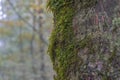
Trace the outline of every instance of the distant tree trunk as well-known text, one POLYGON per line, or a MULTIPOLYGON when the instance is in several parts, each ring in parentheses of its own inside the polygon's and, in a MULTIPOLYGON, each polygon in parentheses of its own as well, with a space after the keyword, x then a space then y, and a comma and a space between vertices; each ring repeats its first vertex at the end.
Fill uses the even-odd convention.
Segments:
POLYGON ((48 3, 48 8, 53 12, 54 16, 54 29, 50 38, 50 42, 48 51, 52 61, 53 61, 53 67, 56 72, 56 74, 54 79, 57 80, 120 80, 120 40, 120 30, 119 26, 120 26, 119 20, 120 16, 120 10, 119 0, 68 0, 49 0, 48 3))

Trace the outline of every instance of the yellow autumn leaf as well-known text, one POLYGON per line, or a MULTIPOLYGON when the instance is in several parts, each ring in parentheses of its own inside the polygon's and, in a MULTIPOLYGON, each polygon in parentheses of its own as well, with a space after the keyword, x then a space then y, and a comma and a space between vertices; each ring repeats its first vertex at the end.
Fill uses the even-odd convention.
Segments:
POLYGON ((39 11, 43 9, 43 6, 41 5, 31 4, 29 8, 33 9, 34 10, 39 11))
POLYGON ((19 40, 21 38, 31 40, 32 36, 32 34, 25 32, 26 33, 22 33, 19 37, 19 40))
POLYGON ((13 33, 8 29, 3 27, 2 27, 0 27, 0 34, 5 35, 13 33))
POLYGON ((24 25, 23 21, 8 21, 0 20, 0 23, 5 25, 8 26, 17 26, 15 25, 20 26, 24 25))

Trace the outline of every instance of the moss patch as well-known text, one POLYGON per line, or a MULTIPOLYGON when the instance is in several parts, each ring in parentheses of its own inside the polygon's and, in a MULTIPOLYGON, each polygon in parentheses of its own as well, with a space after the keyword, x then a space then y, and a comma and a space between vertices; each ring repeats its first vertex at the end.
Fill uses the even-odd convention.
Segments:
MULTIPOLYGON (((50 56, 53 63, 53 67, 55 70, 57 74, 57 76, 53 79, 58 80, 70 80, 71 76, 70 73, 74 72, 78 70, 78 65, 79 67, 81 63, 81 59, 79 57, 78 59, 77 52, 78 54, 77 49, 76 47, 78 42, 77 41, 76 39, 75 41, 75 35, 73 30, 72 23, 73 17, 75 13, 75 9, 74 4, 75 0, 49 0, 48 3, 48 8, 53 12, 54 18, 54 29, 50 38, 50 44, 48 50, 48 52, 50 56)), ((88 36, 84 41, 81 41, 79 46, 81 47, 81 48, 86 46, 87 42, 89 42, 88 36)), ((84 6, 89 7, 89 5, 88 4, 84 4, 84 6)))
MULTIPOLYGON (((62 0, 57 0, 56 5, 53 5, 50 7, 53 12, 55 18, 56 24, 55 22, 55 26, 50 39, 50 43, 48 51, 50 55, 52 62, 53 60, 53 65, 55 70, 57 74, 57 77, 56 75, 55 80, 69 80, 70 78, 68 77, 70 69, 70 64, 73 64, 74 62, 78 62, 80 61, 76 61, 75 54, 76 56, 75 52, 76 53, 74 49, 75 44, 74 44, 75 42, 73 36, 74 38, 74 35, 72 27, 72 20, 74 12, 73 6, 72 5, 72 1, 70 2, 65 1, 63 3, 62 0)), ((52 1, 48 3, 50 4, 48 5, 50 5, 52 1)))

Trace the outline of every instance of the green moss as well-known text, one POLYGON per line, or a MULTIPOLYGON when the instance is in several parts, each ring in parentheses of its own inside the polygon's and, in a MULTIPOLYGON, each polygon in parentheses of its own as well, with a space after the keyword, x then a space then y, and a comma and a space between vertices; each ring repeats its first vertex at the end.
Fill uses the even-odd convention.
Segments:
POLYGON ((57 77, 56 75, 55 80, 67 80, 71 79, 66 75, 70 74, 68 72, 70 68, 70 64, 69 66, 70 63, 71 65, 76 59, 74 58, 76 57, 75 54, 74 45, 75 47, 73 36, 74 38, 74 34, 72 28, 72 19, 74 14, 74 10, 72 5, 72 1, 56 0, 50 0, 50 2, 48 2, 49 7, 52 11, 54 15, 55 19, 55 26, 50 39, 50 43, 48 51, 50 55, 51 59, 53 62, 53 66, 57 74, 57 77), (75 59, 74 61, 70 59, 75 59))
POLYGON ((78 42, 77 43, 77 47, 76 47, 78 50, 88 48, 89 49, 87 53, 91 54, 95 53, 96 47, 97 49, 96 44, 93 43, 94 39, 93 41, 93 36, 91 35, 87 35, 86 37, 78 42))
POLYGON ((88 47, 88 46, 91 42, 92 37, 90 35, 88 36, 87 36, 79 42, 79 47, 81 48, 88 47))
MULTIPOLYGON (((53 63, 53 67, 57 74, 57 76, 53 79, 58 80, 70 80, 71 77, 70 74, 71 71, 75 71, 76 70, 77 72, 78 66, 80 66, 82 60, 79 58, 78 58, 77 54, 77 50, 76 46, 77 41, 75 40, 75 36, 73 30, 72 23, 73 17, 75 13, 74 1, 76 0, 49 0, 48 3, 48 8, 53 12, 54 18, 54 29, 50 38, 50 43, 49 45, 48 52, 50 56, 53 63)), ((87 44, 88 41, 89 43, 89 38, 87 38, 89 37, 85 38, 85 40, 81 41, 79 46, 82 48, 86 46, 87 44)))
POLYGON ((117 47, 115 46, 113 50, 109 59, 108 61, 110 64, 115 57, 117 52, 117 47))

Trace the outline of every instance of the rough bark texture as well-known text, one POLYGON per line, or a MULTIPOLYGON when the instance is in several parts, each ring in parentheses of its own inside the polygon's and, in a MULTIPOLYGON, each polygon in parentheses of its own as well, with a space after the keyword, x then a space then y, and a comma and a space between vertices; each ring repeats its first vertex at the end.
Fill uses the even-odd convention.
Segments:
POLYGON ((57 74, 54 79, 57 80, 120 80, 120 49, 119 51, 120 45, 120 27, 119 29, 120 21, 120 4, 119 6, 120 1, 118 0, 89 0, 49 0, 48 5, 48 6, 52 11, 54 15, 54 29, 50 39, 50 43, 48 51, 50 55, 53 62, 54 70, 55 70, 57 74))

